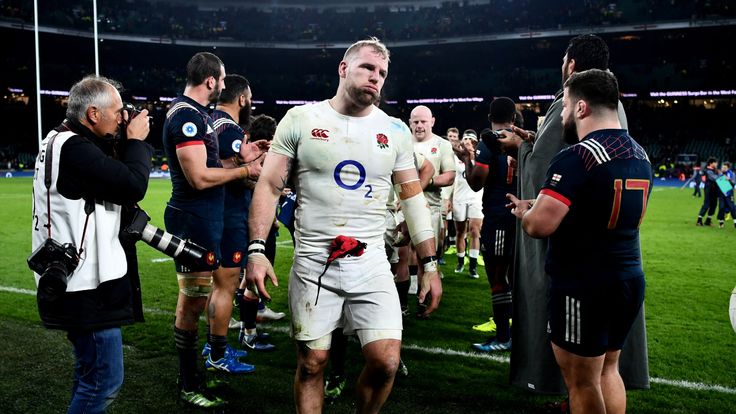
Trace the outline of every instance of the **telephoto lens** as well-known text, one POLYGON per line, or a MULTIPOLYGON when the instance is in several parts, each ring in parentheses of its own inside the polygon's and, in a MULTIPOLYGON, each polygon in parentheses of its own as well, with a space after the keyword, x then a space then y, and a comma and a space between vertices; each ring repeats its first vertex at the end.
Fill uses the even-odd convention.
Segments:
POLYGON ((142 240, 152 247, 171 257, 176 259, 184 265, 188 267, 196 267, 206 264, 207 258, 211 252, 191 241, 182 239, 167 232, 148 223, 150 219, 146 212, 137 207, 133 207, 134 213, 130 224, 123 231, 125 235, 132 237, 137 240, 142 240))

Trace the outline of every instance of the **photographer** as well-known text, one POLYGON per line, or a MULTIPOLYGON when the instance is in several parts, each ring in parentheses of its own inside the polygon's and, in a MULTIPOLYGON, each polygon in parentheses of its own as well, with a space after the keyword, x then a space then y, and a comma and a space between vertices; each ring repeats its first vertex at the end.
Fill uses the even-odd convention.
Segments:
POLYGON ((65 330, 74 350, 76 360, 74 383, 69 413, 102 413, 120 391, 123 380, 123 360, 121 326, 143 320, 134 241, 120 239, 119 234, 124 218, 123 206, 132 205, 142 199, 146 193, 151 165, 152 148, 143 141, 149 133, 149 122, 146 109, 134 118, 125 110, 115 82, 101 77, 89 76, 74 85, 70 91, 66 119, 43 140, 36 164, 33 193, 34 197, 32 244, 34 254, 28 259, 38 286, 37 299, 40 317, 47 328, 65 330), (125 141, 115 139, 121 125, 127 125, 125 141))

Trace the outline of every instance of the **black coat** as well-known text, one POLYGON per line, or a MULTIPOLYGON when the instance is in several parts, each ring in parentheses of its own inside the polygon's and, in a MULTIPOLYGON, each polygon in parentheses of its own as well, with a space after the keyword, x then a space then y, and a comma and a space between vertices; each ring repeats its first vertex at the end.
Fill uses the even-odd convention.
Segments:
MULTIPOLYGON (((55 130, 60 131, 70 130, 78 135, 68 139, 62 147, 59 157, 59 173, 57 184, 59 194, 66 198, 105 201, 124 206, 122 216, 122 226, 129 222, 128 211, 125 206, 132 206, 143 198, 147 189, 151 165, 152 147, 143 141, 131 140, 116 143, 112 140, 98 137, 78 122, 67 120, 55 130)), ((60 300, 52 304, 38 300, 40 317, 47 328, 70 330, 96 330, 143 321, 140 283, 135 245, 135 241, 121 237, 121 243, 126 254, 127 274, 121 278, 102 283, 95 289, 65 293, 60 300)))

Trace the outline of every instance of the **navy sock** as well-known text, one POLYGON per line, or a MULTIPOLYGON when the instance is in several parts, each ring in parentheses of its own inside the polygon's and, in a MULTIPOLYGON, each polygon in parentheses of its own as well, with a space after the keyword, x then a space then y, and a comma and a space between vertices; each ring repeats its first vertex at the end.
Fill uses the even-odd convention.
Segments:
POLYGON ((174 338, 179 359, 179 363, 181 386, 183 390, 192 391, 198 387, 196 361, 197 363, 197 348, 198 336, 197 331, 187 331, 174 327, 174 338))
POLYGON ((224 357, 226 351, 227 343, 227 337, 219 335, 208 334, 208 342, 211 348, 211 352, 210 356, 212 361, 216 361, 224 357))

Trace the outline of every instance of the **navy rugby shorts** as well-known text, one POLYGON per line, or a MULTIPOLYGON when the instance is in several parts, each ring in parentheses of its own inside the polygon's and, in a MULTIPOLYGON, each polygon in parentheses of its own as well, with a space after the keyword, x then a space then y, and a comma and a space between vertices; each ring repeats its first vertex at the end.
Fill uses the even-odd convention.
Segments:
POLYGON ((214 270, 220 266, 221 254, 220 247, 224 224, 221 216, 214 220, 201 217, 186 211, 167 205, 164 215, 166 230, 174 235, 183 239, 187 239, 203 247, 209 251, 214 253, 214 257, 208 260, 203 261, 201 265, 196 268, 190 268, 182 265, 178 260, 174 259, 177 273, 187 273, 214 270))
POLYGON ((643 277, 637 277, 632 279, 612 280, 593 287, 589 285, 585 287, 554 286, 554 282, 550 290, 549 307, 549 317, 550 339, 554 344, 571 353, 585 357, 594 357, 602 355, 607 351, 621 350, 630 330, 643 304, 645 291, 645 281, 643 277))

